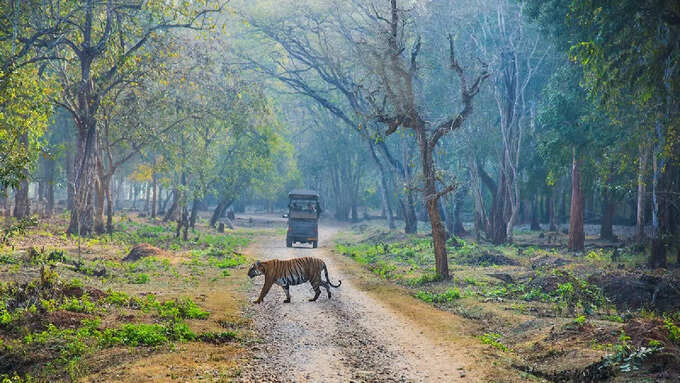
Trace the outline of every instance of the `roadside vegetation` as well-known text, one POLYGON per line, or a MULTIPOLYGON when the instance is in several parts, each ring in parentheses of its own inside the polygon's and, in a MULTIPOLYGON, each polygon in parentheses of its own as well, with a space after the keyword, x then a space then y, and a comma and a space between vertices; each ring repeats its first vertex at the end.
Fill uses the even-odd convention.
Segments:
POLYGON ((513 367, 535 376, 555 381, 569 380, 579 376, 590 380, 605 379, 628 381, 645 378, 680 379, 680 340, 678 329, 680 322, 680 275, 677 270, 657 271, 645 269, 646 257, 636 247, 605 248, 592 244, 582 253, 569 252, 564 248, 545 245, 542 240, 546 233, 530 231, 515 232, 516 243, 512 245, 496 245, 476 241, 470 237, 461 238, 451 237, 447 242, 451 280, 440 280, 435 271, 435 260, 430 236, 424 235, 408 235, 387 231, 380 226, 361 224, 352 227, 336 244, 336 251, 353 259, 379 277, 402 286, 413 297, 467 319, 475 330, 470 334, 500 353, 501 357, 510 358, 513 367))
POLYGON ((240 316, 240 311, 212 313, 205 305, 205 286, 218 286, 231 276, 230 271, 248 261, 241 251, 258 231, 242 229, 224 234, 199 225, 188 241, 181 241, 174 236, 173 228, 156 221, 124 216, 116 223, 117 230, 110 235, 81 238, 58 235, 50 231, 63 231, 68 219, 60 217, 38 223, 25 221, 6 225, 0 250, 0 334, 0 378, 10 382, 63 379, 75 380, 109 367, 107 356, 124 361, 139 353, 164 353, 186 342, 200 342, 217 345, 238 343, 250 337, 246 323, 234 326, 224 315, 240 316), (133 246, 140 243, 157 246, 158 255, 131 260, 128 254, 133 246))

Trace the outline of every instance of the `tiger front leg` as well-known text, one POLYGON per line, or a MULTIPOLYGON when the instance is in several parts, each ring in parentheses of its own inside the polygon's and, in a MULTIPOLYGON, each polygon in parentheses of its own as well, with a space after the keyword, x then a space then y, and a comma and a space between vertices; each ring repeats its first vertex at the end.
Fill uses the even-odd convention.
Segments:
POLYGON ((254 303, 257 304, 262 303, 263 299, 268 293, 273 284, 273 281, 265 280, 265 282, 258 298, 254 303))
POLYGON ((289 286, 287 285, 282 287, 286 295, 286 299, 282 302, 285 303, 290 303, 291 301, 290 293, 289 290, 289 286))

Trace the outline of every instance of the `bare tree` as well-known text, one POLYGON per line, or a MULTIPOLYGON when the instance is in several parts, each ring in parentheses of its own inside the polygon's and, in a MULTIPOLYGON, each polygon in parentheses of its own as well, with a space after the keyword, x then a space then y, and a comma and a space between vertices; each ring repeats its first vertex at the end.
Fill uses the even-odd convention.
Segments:
POLYGON ((489 75, 485 67, 471 82, 455 55, 453 35, 449 34, 449 67, 457 76, 460 88, 460 100, 463 106, 461 111, 439 123, 433 123, 426 120, 418 103, 419 99, 416 91, 417 61, 421 48, 421 38, 416 36, 409 55, 405 55, 406 47, 404 11, 397 7, 397 0, 390 0, 390 15, 384 18, 376 10, 376 18, 380 23, 378 39, 374 44, 366 43, 368 53, 377 84, 377 88, 371 92, 369 100, 373 109, 373 118, 387 125, 386 136, 396 132, 399 127, 412 130, 419 149, 423 182, 423 197, 431 225, 437 272, 440 277, 445 279, 449 278, 446 244, 447 233, 442 221, 439 209, 439 199, 457 188, 456 183, 452 182, 441 187, 437 186, 444 181, 441 173, 437 170, 434 158, 434 154, 437 144, 443 136, 458 129, 472 112, 474 97, 478 94, 481 85, 489 75))

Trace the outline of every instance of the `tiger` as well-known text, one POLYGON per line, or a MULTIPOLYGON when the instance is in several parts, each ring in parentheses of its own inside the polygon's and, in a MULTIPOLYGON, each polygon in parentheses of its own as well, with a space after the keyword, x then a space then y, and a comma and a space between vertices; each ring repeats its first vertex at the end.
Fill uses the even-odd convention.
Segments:
POLYGON ((337 285, 334 285, 330 282, 326 265, 323 260, 312 257, 303 257, 284 260, 255 261, 248 271, 248 275, 251 279, 260 275, 265 275, 265 281, 259 296, 254 303, 259 304, 268 293, 274 283, 282 287, 286 295, 285 303, 291 303, 289 287, 294 285, 298 285, 309 281, 315 293, 314 297, 309 299, 310 302, 316 301, 321 292, 319 286, 322 286, 327 290, 329 300, 331 297, 330 287, 338 288, 343 283, 339 280, 337 285), (321 272, 324 271, 326 280, 322 280, 321 272))

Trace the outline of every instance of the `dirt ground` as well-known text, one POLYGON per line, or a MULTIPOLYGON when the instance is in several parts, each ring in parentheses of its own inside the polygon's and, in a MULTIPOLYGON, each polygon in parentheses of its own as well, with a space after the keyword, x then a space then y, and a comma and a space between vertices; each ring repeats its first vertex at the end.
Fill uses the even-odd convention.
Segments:
MULTIPOLYGON (((320 229, 320 248, 314 249, 305 246, 286 248, 282 237, 259 238, 247 251, 255 260, 286 259, 302 256, 314 256, 323 259, 327 264, 331 281, 342 280, 342 287, 332 290, 333 297, 329 301, 324 292, 316 302, 306 301, 314 294, 309 284, 291 287, 292 302, 284 305, 285 293, 277 285, 272 288, 262 304, 250 306, 247 312, 262 343, 253 347, 253 358, 241 369, 240 382, 426 382, 481 381, 488 374, 490 365, 484 362, 485 355, 471 339, 457 335, 455 330, 463 325, 458 317, 432 308, 375 279, 341 256, 335 255, 329 250, 339 227, 322 225, 320 229)), ((256 300, 264 279, 259 277, 248 292, 251 301, 256 300)), ((516 380, 509 375, 505 381, 516 380)))

